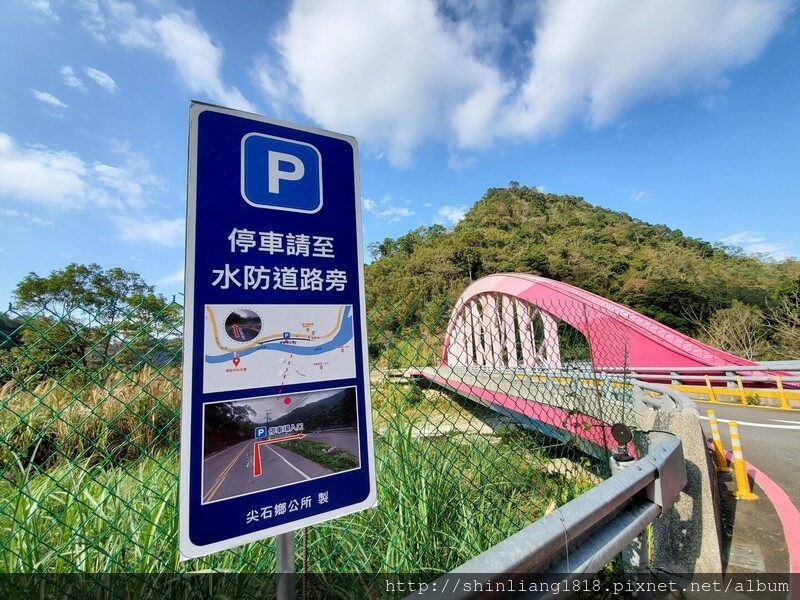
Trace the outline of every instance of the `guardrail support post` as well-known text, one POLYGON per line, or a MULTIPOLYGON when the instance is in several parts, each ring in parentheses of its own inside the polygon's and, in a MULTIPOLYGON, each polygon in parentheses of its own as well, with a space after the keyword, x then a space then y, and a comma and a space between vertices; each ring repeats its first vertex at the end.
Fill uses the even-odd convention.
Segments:
MULTIPOLYGON (((626 546, 622 549, 621 554, 623 571, 630 574, 634 574, 649 571, 650 561, 646 536, 648 530, 645 530, 637 536, 626 546)), ((617 455, 612 455, 610 459, 611 476, 620 472, 626 468, 635 465, 638 461, 632 460, 618 460, 617 455)))
POLYGON ((736 380, 738 385, 739 393, 742 405, 746 405, 747 403, 745 392, 744 390, 742 381, 741 376, 737 375, 736 376, 736 380))
POLYGON ((714 468, 700 420, 696 412, 684 410, 678 412, 668 413, 653 411, 637 415, 637 426, 644 431, 662 430, 679 436, 683 443, 682 448, 687 481, 671 508, 652 524, 651 564, 660 571, 675 573, 722 573, 720 540, 715 498, 717 485, 714 468))
POLYGON ((778 389, 781 406, 782 409, 788 409, 790 408, 782 383, 780 375, 776 375, 776 385, 778 389))
POLYGON ((705 380, 708 391, 709 396, 709 400, 712 402, 717 402, 717 398, 716 397, 708 375, 706 375, 705 380))
POLYGON ((736 384, 734 382, 735 373, 731 371, 726 371, 725 373, 727 382, 726 383, 726 387, 731 388, 735 388, 736 384))

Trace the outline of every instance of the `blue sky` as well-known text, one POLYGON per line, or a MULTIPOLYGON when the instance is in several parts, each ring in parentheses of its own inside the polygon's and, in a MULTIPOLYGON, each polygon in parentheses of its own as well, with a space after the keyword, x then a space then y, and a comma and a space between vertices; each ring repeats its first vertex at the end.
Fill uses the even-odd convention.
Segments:
POLYGON ((3 0, 0 9, 0 300, 5 305, 18 281, 31 271, 43 276, 72 262, 124 268, 138 273, 168 297, 182 292, 189 103, 200 100, 351 135, 359 140, 364 244, 398 237, 419 226, 439 223, 451 228, 490 187, 505 187, 511 180, 549 192, 581 196, 589 202, 683 231, 685 235, 733 245, 780 260, 800 256, 800 31, 796 0, 640 0, 542 0, 538 1, 464 0, 175 1, 63 0, 3 0))

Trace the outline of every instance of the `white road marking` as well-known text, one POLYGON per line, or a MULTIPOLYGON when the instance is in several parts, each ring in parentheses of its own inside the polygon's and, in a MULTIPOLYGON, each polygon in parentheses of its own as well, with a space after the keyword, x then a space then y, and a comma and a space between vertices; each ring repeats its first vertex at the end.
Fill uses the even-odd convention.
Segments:
MULTIPOLYGON (((754 423, 732 419, 717 418, 716 421, 721 422, 729 423, 734 420, 739 425, 766 428, 777 429, 800 430, 800 424, 790 425, 778 425, 766 423, 754 423)), ((708 420, 708 417, 700 416, 701 419, 708 420)))
POLYGON ((306 474, 301 470, 291 463, 284 457, 272 448, 267 445, 267 449, 271 451, 299 474, 307 480, 312 478, 306 474))

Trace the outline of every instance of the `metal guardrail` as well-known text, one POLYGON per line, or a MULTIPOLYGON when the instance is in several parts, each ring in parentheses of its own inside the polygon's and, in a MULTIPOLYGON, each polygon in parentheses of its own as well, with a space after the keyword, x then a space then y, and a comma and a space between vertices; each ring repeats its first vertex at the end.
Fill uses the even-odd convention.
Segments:
POLYGON ((687 481, 687 475, 680 438, 670 433, 654 431, 648 432, 649 452, 592 489, 474 558, 416 591, 406 598, 438 597, 451 590, 447 597, 460 600, 486 596, 488 592, 507 592, 520 575, 524 575, 526 598, 552 598, 554 588, 561 597, 568 597, 574 591, 581 591, 594 575, 660 515, 674 503, 687 481))
POLYGON ((646 378, 650 380, 663 381, 673 384, 691 384, 691 382, 704 382, 709 378, 714 384, 725 383, 732 387, 742 383, 784 383, 797 384, 800 380, 800 367, 796 366, 796 361, 785 361, 776 363, 747 366, 736 365, 693 367, 646 367, 604 368, 605 372, 610 374, 627 373, 636 378, 646 378))
POLYGON ((699 411, 693 401, 684 393, 666 385, 644 382, 637 380, 633 380, 634 391, 633 396, 636 403, 640 402, 644 405, 662 411, 669 412, 673 411, 691 413, 699 415, 699 411), (654 392, 662 395, 659 399, 644 393, 646 391, 654 392))
POLYGON ((605 371, 607 377, 619 377, 623 374, 628 374, 640 382, 645 379, 650 383, 664 382, 664 386, 695 396, 706 397, 712 402, 718 402, 718 396, 732 398, 728 400, 741 405, 771 406, 786 409, 800 409, 800 370, 797 366, 798 361, 782 361, 749 367, 728 366, 714 367, 653 367, 633 369, 629 371, 610 369, 605 371))

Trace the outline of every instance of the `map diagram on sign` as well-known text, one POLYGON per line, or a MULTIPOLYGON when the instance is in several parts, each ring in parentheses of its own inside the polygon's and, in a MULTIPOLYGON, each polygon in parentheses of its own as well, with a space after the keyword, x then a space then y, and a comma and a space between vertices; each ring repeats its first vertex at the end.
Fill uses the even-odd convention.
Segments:
POLYGON ((356 351, 354 344, 353 305, 215 305, 205 305, 203 392, 208 393, 305 383, 315 383, 354 378, 356 374, 356 351))

